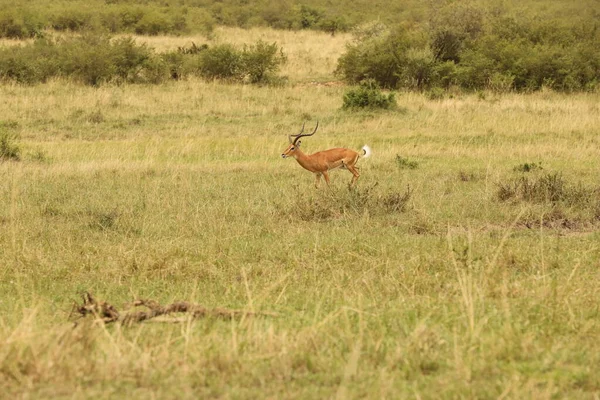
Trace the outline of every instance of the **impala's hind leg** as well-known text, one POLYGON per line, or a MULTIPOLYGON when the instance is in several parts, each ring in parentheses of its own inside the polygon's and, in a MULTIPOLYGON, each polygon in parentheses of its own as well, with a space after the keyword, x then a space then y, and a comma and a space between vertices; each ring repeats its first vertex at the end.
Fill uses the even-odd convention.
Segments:
POLYGON ((354 186, 360 175, 356 167, 352 165, 346 164, 346 169, 348 169, 353 175, 352 182, 351 180, 350 187, 354 186))

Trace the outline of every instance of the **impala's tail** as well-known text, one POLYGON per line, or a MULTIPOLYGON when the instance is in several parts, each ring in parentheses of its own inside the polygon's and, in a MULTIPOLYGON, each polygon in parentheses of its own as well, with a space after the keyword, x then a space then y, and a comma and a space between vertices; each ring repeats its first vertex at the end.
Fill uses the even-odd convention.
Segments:
POLYGON ((365 144, 362 148, 364 154, 362 156, 363 158, 367 158, 371 156, 372 155, 372 151, 370 147, 369 146, 365 144))

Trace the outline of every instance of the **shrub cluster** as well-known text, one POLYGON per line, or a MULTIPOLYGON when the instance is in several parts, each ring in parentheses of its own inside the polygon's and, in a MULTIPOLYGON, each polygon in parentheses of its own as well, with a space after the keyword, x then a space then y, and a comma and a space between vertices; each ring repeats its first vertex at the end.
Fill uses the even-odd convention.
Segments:
POLYGON ((8 9, 0 10, 0 37, 15 39, 23 39, 41 36, 44 26, 44 22, 33 13, 28 10, 14 9, 8 9))
POLYGON ((89 33, 83 35, 59 40, 39 39, 28 45, 8 47, 0 50, 0 79, 14 81, 25 84, 32 84, 44 82, 53 77, 67 77, 86 84, 96 86, 106 82, 121 83, 160 83, 170 78, 179 79, 192 75, 200 76, 209 79, 220 79, 254 83, 268 83, 273 81, 279 68, 287 60, 278 44, 269 44, 261 41, 240 49, 230 45, 221 45, 210 48, 206 45, 181 48, 174 52, 159 54, 144 44, 138 44, 131 38, 111 39, 107 36, 89 33))
POLYGON ((453 2, 432 14, 430 24, 388 29, 377 24, 356 31, 354 40, 339 60, 336 73, 349 82, 359 82, 368 78, 374 79, 384 87, 416 89, 446 88, 456 86, 472 90, 489 89, 502 92, 510 90, 525 91, 539 90, 543 87, 566 91, 595 89, 600 83, 600 32, 597 28, 597 20, 583 18, 574 22, 563 19, 550 20, 512 16, 500 10, 490 11, 460 2, 453 2))
POLYGON ((180 48, 174 52, 166 53, 162 57, 168 65, 172 78, 179 79, 189 76, 199 76, 209 80, 219 79, 221 80, 243 82, 258 84, 271 83, 275 81, 280 67, 286 62, 287 58, 280 47, 275 43, 267 43, 260 40, 252 45, 246 45, 241 49, 229 44, 222 44, 210 48, 206 45, 198 46, 194 44, 187 48, 180 48))
POLYGON ((44 82, 53 77, 69 77, 89 85, 98 85, 107 81, 122 82, 142 82, 151 80, 158 60, 151 49, 144 45, 138 45, 130 38, 111 40, 107 37, 88 34, 80 37, 75 37, 61 40, 39 39, 28 45, 4 48, 0 52, 0 78, 27 84, 44 82))

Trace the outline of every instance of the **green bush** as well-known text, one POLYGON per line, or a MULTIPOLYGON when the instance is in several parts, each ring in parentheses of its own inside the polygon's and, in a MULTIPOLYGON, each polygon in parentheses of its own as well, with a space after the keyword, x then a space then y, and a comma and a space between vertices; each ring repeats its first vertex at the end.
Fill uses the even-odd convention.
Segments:
POLYGON ((137 34, 152 35, 154 36, 159 34, 178 33, 186 32, 187 28, 186 18, 181 15, 176 14, 174 15, 168 15, 157 11, 153 11, 145 14, 135 25, 135 31, 137 34))
POLYGON ((243 76, 242 61, 242 53, 232 45, 228 44, 223 44, 208 49, 200 54, 198 71, 201 76, 207 79, 241 80, 243 76))
POLYGON ((55 14, 50 17, 50 24, 51 28, 60 31, 81 31, 85 29, 91 29, 93 26, 93 15, 92 11, 82 10, 76 7, 71 7, 69 8, 65 7, 55 12, 55 14))
POLYGON ((241 50, 229 44, 220 45, 200 51, 197 58, 189 60, 188 65, 196 65, 196 68, 185 67, 186 63, 183 63, 184 71, 198 74, 207 79, 218 79, 234 81, 247 81, 251 83, 267 83, 272 80, 282 64, 287 60, 281 49, 276 43, 269 44, 261 41, 253 45, 247 45, 241 50))
POLYGON ((350 83, 358 83, 367 79, 373 79, 381 86, 387 88, 398 88, 401 77, 400 64, 399 60, 403 59, 410 46, 411 40, 404 29, 395 32, 391 32, 387 31, 376 31, 366 36, 354 36, 358 39, 347 46, 347 51, 339 59, 335 73, 350 83))
POLYGON ((281 65, 285 63, 287 59, 281 48, 275 43, 269 44, 259 40, 256 44, 245 46, 242 52, 241 59, 241 67, 243 74, 247 76, 250 83, 262 83, 267 82, 272 79, 275 74, 279 69, 281 65))
POLYGON ((33 84, 47 81, 50 77, 55 76, 59 73, 57 58, 58 54, 56 46, 53 41, 45 39, 38 39, 31 44, 0 49, 0 79, 5 80, 13 81, 24 84, 33 84))
POLYGON ((364 80, 358 87, 348 90, 343 97, 343 108, 346 109, 360 108, 381 109, 390 109, 396 106, 395 97, 394 93, 386 94, 382 92, 375 80, 364 80))
POLYGON ((191 75, 201 76, 207 79, 219 79, 242 82, 257 83, 270 83, 276 81, 276 73, 286 58, 281 49, 276 43, 270 44, 260 41, 253 45, 248 45, 241 50, 231 45, 221 45, 210 48, 206 45, 185 47, 181 47, 176 51, 161 54, 157 54, 145 44, 138 44, 131 38, 112 39, 107 36, 90 33, 57 40, 39 39, 30 44, 19 46, 12 46, 0 49, 0 79, 26 84, 42 83, 53 77, 61 77, 70 78, 88 85, 97 86, 107 82, 118 83, 159 83, 169 79, 181 79, 191 75))

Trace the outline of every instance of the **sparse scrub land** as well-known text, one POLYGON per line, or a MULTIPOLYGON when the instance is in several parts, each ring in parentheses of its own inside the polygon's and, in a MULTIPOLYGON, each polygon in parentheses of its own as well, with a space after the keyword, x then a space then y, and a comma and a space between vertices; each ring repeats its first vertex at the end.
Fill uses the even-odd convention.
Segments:
MULTIPOLYGON (((10 78, 0 84, 0 152, 19 156, 2 156, 0 167, 0 388, 6 397, 224 398, 596 398, 600 392, 600 358, 598 300, 600 220, 598 137, 600 95, 595 90, 568 94, 550 89, 522 94, 491 87, 476 92, 448 89, 438 96, 430 89, 394 92, 395 109, 343 109, 344 95, 350 88, 335 82, 333 71, 350 35, 216 27, 212 37, 106 37, 68 32, 61 39, 42 29, 45 42, 10 43, 2 48, 1 65, 15 45, 28 55, 22 77, 43 74, 48 63, 34 63, 64 43, 82 64, 64 63, 76 72, 21 84, 10 78), (358 148, 368 142, 374 156, 359 162, 361 180, 349 191, 342 171, 333 171, 331 188, 314 189, 314 178, 279 157, 291 134, 305 121, 320 121, 319 134, 303 142, 305 152, 334 147, 358 148), (291 85, 247 85, 243 82, 280 80, 277 70, 215 78, 197 72, 211 51, 227 53, 238 67, 280 58, 282 49, 288 62, 279 66, 291 85), (184 311, 177 320, 160 321, 154 316, 184 311), (90 38, 97 40, 97 55, 83 49, 90 38), (75 305, 86 291, 109 303, 90 299, 75 305), (72 310, 86 316, 74 325, 68 318, 72 310), (147 309, 127 309, 126 303, 147 309)), ((233 2, 209 3, 225 21, 236 21, 240 13, 230 13, 233 2)), ((105 10, 152 5, 109 1, 105 10)), ((429 56, 410 50, 413 72, 429 56)), ((186 29, 196 29, 189 19, 199 11, 187 1, 186 29)), ((305 14, 307 25, 318 23, 311 4, 305 14)), ((363 31, 363 36, 387 31, 377 24, 363 31)), ((425 18, 414 8, 409 19, 425 18)), ((252 26, 255 15, 249 12, 245 23, 252 26)), ((278 23, 275 5, 269 15, 278 23)), ((250 2, 235 10, 253 9, 250 2)))

